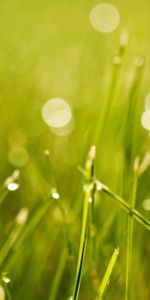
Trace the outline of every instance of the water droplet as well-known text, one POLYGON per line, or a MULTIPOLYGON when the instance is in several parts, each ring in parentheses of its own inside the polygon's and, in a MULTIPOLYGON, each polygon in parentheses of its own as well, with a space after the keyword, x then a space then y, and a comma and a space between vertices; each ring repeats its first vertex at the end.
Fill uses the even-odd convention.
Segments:
POLYGON ((100 181, 96 180, 96 185, 97 191, 101 191, 103 189, 103 185, 100 181))
POLYGON ((67 124, 71 122, 72 118, 72 113, 71 109, 69 105, 64 99, 59 98, 55 98, 50 100, 45 103, 42 109, 42 115, 43 119, 51 128, 56 129, 60 128, 67 125, 67 124))
POLYGON ((141 121, 142 125, 146 130, 150 130, 150 110, 146 111, 142 114, 141 121))
POLYGON ((92 10, 90 14, 90 21, 92 25, 96 30, 100 32, 105 33, 111 32, 116 29, 119 24, 120 20, 120 17, 117 9, 113 6, 107 3, 102 3, 97 5, 92 9, 92 10))
POLYGON ((55 192, 52 193, 52 198, 57 200, 57 199, 61 198, 60 197, 59 193, 55 192))
POLYGON ((11 280, 8 276, 7 273, 3 273, 2 276, 2 281, 6 283, 7 284, 11 282, 11 280))
POLYGON ((18 189, 19 187, 19 183, 12 182, 7 185, 7 189, 10 191, 14 191, 18 189))
POLYGON ((92 197, 89 197, 88 200, 89 203, 92 203, 93 200, 92 197))

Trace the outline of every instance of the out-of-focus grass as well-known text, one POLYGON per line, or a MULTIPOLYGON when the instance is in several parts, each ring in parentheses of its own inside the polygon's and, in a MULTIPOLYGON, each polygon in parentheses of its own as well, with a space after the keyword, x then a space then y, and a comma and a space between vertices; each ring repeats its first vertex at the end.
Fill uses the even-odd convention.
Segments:
MULTIPOLYGON (((83 177, 77 170, 77 165, 84 165, 87 153, 92 143, 96 141, 97 150, 96 175, 116 192, 129 201, 133 177, 133 163, 136 156, 142 158, 149 149, 149 140, 148 133, 141 127, 140 118, 144 108, 144 99, 149 90, 150 45, 149 40, 149 18, 150 2, 145 0, 141 2, 133 1, 110 1, 118 8, 121 18, 121 23, 116 31, 105 35, 94 31, 89 22, 89 13, 97 1, 70 1, 66 0, 58 1, 3 1, 0 5, 0 155, 0 178, 1 184, 13 172, 14 168, 8 160, 8 154, 11 148, 18 145, 27 148, 29 155, 29 162, 21 169, 20 182, 20 187, 16 192, 12 192, 7 195, 0 208, 0 242, 1 248, 14 228, 14 220, 22 207, 27 207, 30 213, 36 209, 47 196, 53 188, 58 187, 65 214, 73 251, 71 257, 66 254, 66 241, 64 237, 64 220, 58 206, 50 207, 34 231, 27 238, 20 249, 14 253, 13 259, 0 271, 8 271, 12 280, 9 288, 15 300, 33 299, 50 299, 53 291, 53 299, 66 299, 72 295, 76 268, 81 224, 81 214, 83 194, 83 177), (41 110, 44 103, 49 99, 58 96, 66 99, 72 108, 75 121, 75 127, 72 133, 65 137, 56 137, 44 123, 41 117, 41 110), (109 95, 113 71, 112 58, 118 50, 120 35, 124 27, 129 32, 129 42, 120 67, 110 111, 108 106, 109 118, 105 115, 101 134, 94 140, 98 125, 101 126, 100 115, 109 95), (133 92, 134 86, 133 82, 135 57, 140 55, 145 59, 144 67, 140 75, 142 79, 141 83, 137 82, 138 96, 133 92), (51 167, 45 158, 44 149, 50 149, 51 167)), ((93 263, 92 257, 91 240, 87 246, 79 299, 95 299, 96 292, 114 248, 119 245, 120 254, 105 297, 109 299, 124 299, 125 291, 127 224, 127 217, 105 194, 96 196, 94 233, 96 237, 96 258, 93 263)), ((149 232, 135 222, 133 236, 132 274, 130 285, 131 299, 148 300, 150 296, 149 283, 149 255, 150 249, 149 232)), ((143 199, 150 197, 149 190, 150 173, 148 168, 138 180, 137 193, 135 208, 148 219, 150 214, 143 211, 142 204, 143 199)))

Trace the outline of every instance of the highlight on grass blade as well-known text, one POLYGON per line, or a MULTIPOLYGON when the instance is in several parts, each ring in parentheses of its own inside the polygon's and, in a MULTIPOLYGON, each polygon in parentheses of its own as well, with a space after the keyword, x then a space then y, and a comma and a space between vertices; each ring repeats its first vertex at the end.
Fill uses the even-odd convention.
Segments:
POLYGON ((103 295, 107 287, 110 280, 111 275, 113 270, 116 263, 117 258, 119 254, 119 248, 116 248, 113 253, 110 260, 107 268, 101 283, 99 287, 98 294, 98 295, 96 299, 97 300, 102 300, 103 295))

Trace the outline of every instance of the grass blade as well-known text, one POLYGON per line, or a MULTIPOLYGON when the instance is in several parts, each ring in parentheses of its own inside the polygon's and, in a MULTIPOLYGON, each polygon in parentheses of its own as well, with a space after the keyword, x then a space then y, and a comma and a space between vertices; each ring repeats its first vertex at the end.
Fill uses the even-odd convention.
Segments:
POLYGON ((90 151, 89 153, 89 157, 86 163, 86 181, 87 181, 86 185, 84 203, 83 210, 82 225, 80 243, 78 259, 76 275, 74 290, 73 295, 73 300, 77 300, 79 292, 81 280, 83 266, 85 254, 87 241, 87 234, 89 226, 89 208, 91 203, 93 199, 91 198, 93 195, 93 190, 95 186, 94 181, 94 171, 95 151, 95 147, 93 146, 90 151))
POLYGON ((97 300, 102 300, 103 295, 110 280, 110 277, 116 262, 117 258, 119 254, 119 248, 116 248, 113 253, 109 262, 108 266, 101 283, 98 291, 98 295, 96 299, 97 300))

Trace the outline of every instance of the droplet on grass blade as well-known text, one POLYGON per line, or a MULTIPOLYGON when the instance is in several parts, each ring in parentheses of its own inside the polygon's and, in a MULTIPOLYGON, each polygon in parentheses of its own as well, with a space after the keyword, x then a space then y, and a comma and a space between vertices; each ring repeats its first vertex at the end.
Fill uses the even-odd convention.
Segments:
POLYGON ((59 193, 55 192, 52 192, 52 198, 56 200, 60 198, 60 197, 59 193))
POLYGON ((96 187, 97 191, 101 191, 102 190, 104 185, 98 180, 96 180, 96 187))
POLYGON ((8 284, 12 281, 11 280, 8 275, 7 273, 3 273, 2 276, 2 281, 7 284, 8 284))
POLYGON ((92 197, 89 197, 88 200, 89 203, 92 203, 93 200, 92 197))
POLYGON ((20 171, 19 170, 15 170, 12 175, 5 180, 4 184, 9 191, 14 191, 18 189, 19 187, 19 185, 18 180, 20 175, 20 171))
POLYGON ((120 20, 120 17, 118 11, 115 7, 110 4, 106 3, 103 3, 96 5, 92 10, 90 14, 90 21, 92 25, 96 30, 100 32, 105 33, 111 32, 115 30, 119 24, 120 20))
POLYGON ((9 183, 7 186, 7 189, 10 191, 14 191, 18 189, 19 187, 19 183, 11 182, 13 183, 9 183))
POLYGON ((146 130, 150 130, 150 110, 145 111, 142 115, 141 120, 142 125, 146 130))

